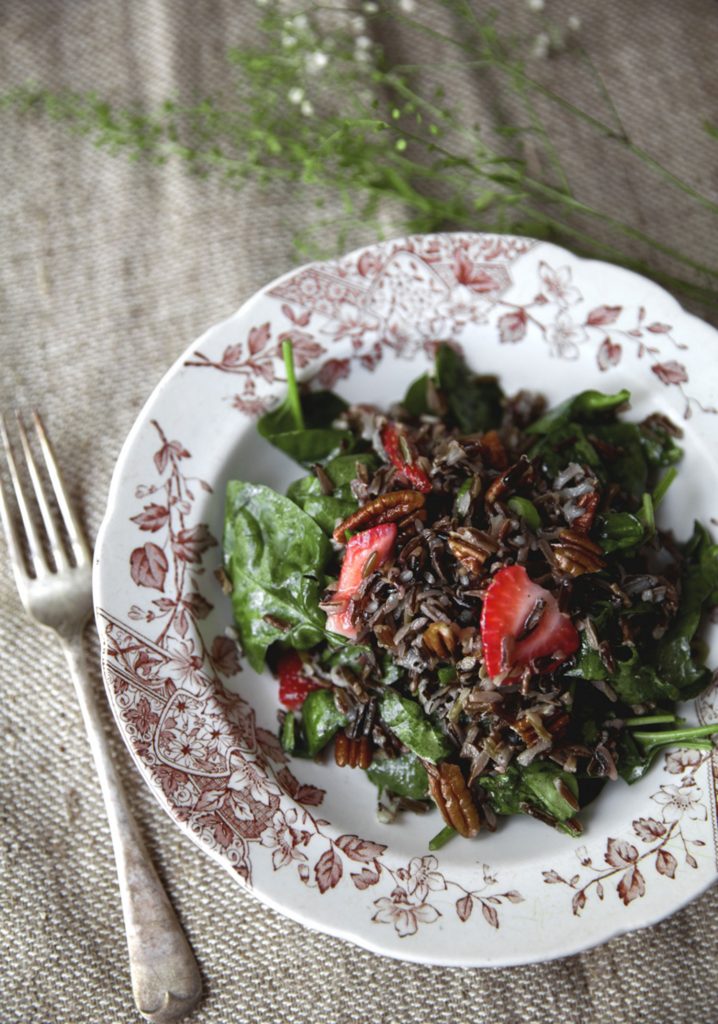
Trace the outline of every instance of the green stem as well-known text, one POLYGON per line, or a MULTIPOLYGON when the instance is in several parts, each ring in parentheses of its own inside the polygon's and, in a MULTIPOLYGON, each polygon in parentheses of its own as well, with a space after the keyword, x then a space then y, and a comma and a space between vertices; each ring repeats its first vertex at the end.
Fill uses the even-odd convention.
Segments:
MULTIPOLYGON (((691 748, 695 746, 695 742, 703 738, 718 734, 718 723, 712 723, 707 725, 673 730, 663 730, 631 733, 633 739, 637 741, 643 749, 646 755, 652 753, 655 749, 666 746, 679 746, 685 748, 691 748)), ((714 745, 702 743, 698 749, 707 749, 714 745)))
POLYGON ((654 510, 658 507, 677 475, 677 469, 673 466, 671 466, 657 484, 652 497, 654 510))
POLYGON ((671 714, 640 716, 624 719, 624 725, 628 727, 658 724, 672 724, 677 721, 676 716, 671 714))
POLYGON ((451 826, 447 825, 429 841, 428 846, 429 850, 434 851, 441 848, 458 834, 456 830, 451 826))
POLYGON ((304 420, 296 377, 293 356, 292 342, 288 339, 283 341, 282 346, 282 350, 287 378, 288 386, 287 400, 294 422, 296 430, 300 431, 305 429, 304 420))

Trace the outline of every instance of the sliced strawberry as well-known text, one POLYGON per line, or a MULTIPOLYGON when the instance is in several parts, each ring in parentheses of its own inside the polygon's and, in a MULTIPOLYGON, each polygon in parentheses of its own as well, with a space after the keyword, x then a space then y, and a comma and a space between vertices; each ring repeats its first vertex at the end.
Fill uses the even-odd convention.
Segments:
POLYGON ((397 526, 392 523, 379 525, 354 535, 347 544, 341 569, 337 589, 332 598, 332 602, 342 605, 327 617, 327 630, 349 637, 356 636, 356 627, 352 624, 349 603, 359 588, 366 572, 368 563, 372 559, 370 571, 380 567, 391 554, 397 535, 397 526))
POLYGON ((318 688, 303 672, 303 663, 301 657, 297 651, 291 650, 286 652, 280 657, 277 668, 279 680, 279 699, 281 704, 288 709, 292 710, 300 707, 310 692, 318 688))
POLYGON ((424 493, 430 492, 433 488, 426 472, 418 464, 408 461, 400 440, 401 434, 399 427, 395 423, 389 422, 381 429, 381 441, 388 459, 415 489, 424 493))
POLYGON ((514 666, 523 666, 540 657, 553 657, 555 667, 576 651, 579 645, 579 636, 569 617, 560 611, 554 595, 532 581, 522 566, 515 565, 501 569, 496 574, 486 593, 481 616, 481 633, 485 665, 490 676, 494 677, 514 666), (526 632, 527 621, 534 611, 537 623, 526 632), (540 601, 544 602, 543 611, 536 604, 540 601))

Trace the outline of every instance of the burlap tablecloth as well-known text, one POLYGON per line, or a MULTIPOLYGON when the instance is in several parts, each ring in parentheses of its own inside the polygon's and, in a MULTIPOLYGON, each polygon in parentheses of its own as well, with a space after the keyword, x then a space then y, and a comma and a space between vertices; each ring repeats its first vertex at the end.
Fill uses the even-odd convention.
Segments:
MULTIPOLYGON (((300 197, 248 188, 242 193, 188 177, 180 167, 154 168, 110 157, 47 121, 0 111, 0 166, 3 224, 0 234, 2 408, 37 406, 44 410, 72 491, 93 535, 99 526, 114 459, 142 403, 170 363, 197 334, 232 311, 260 285, 293 265, 292 234, 313 216, 300 197)), ((207 995, 193 1018, 200 1024, 239 1022, 330 1024, 580 1022, 716 1022, 718 889, 663 923, 562 962, 498 971, 432 969, 393 962, 304 929, 258 904, 179 833, 142 784, 117 736, 112 741, 141 827, 202 966, 207 995)), ((124 1024, 136 1019, 129 987, 124 936, 109 836, 91 760, 61 654, 22 617, 8 569, 0 571, 2 859, 0 886, 0 1024, 124 1024)), ((5 0, 0 7, 0 68, 6 81, 97 89, 117 100, 151 102, 176 94, 192 97, 229 84, 224 50, 252 33, 257 9, 245 0, 5 0)), ((713 0, 670 5, 656 0, 555 3, 548 8, 559 22, 573 12, 582 18, 581 37, 609 80, 635 138, 705 190, 716 189, 715 150, 699 126, 714 110, 718 17, 713 0)), ((669 195, 583 129, 553 111, 555 135, 572 143, 571 170, 605 207, 716 263, 715 231, 702 214, 677 213, 669 195)), ((598 98, 557 69, 558 86, 589 107, 598 98)), ((508 0, 503 15, 520 28, 532 17, 524 2, 508 0)), ((471 99, 472 82, 456 79, 455 88, 471 99)), ((472 98, 480 120, 485 96, 472 98)))

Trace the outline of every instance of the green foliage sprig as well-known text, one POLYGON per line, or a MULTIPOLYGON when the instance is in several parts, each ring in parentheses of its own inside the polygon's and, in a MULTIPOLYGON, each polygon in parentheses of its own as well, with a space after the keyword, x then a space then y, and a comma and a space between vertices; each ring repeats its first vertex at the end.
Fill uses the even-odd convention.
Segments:
MULTIPOLYGON (((526 234, 566 243, 576 250, 621 262, 702 303, 718 307, 718 270, 577 197, 560 154, 538 109, 537 97, 587 126, 642 163, 648 174, 672 188, 676 202, 698 205, 708 216, 718 214, 718 204, 670 171, 632 140, 597 68, 575 37, 563 58, 578 61, 594 78, 605 103, 605 115, 581 108, 534 77, 527 41, 500 34, 493 16, 477 14, 470 0, 431 0, 450 11, 461 29, 458 39, 432 28, 425 2, 417 15, 413 3, 362 3, 361 12, 314 3, 289 15, 285 0, 263 0, 260 44, 227 53, 236 77, 236 92, 187 104, 169 100, 154 112, 117 108, 95 93, 54 92, 38 87, 22 87, 3 98, 4 105, 26 112, 37 110, 92 138, 97 145, 160 164, 179 157, 198 175, 217 175, 235 187, 247 182, 303 186, 321 209, 331 197, 341 197, 343 217, 317 215, 312 228, 296 240, 299 249, 311 255, 325 254, 316 241, 329 233, 341 251, 359 231, 382 237, 388 214, 396 226, 399 202, 403 230, 425 232, 453 228, 526 234), (490 138, 443 90, 437 79, 451 66, 499 77, 503 87, 522 105, 522 124, 494 125, 490 138), (375 28, 390 34, 394 24, 431 39, 439 58, 431 67, 394 63, 371 35, 375 28), (653 257, 658 252, 664 259, 659 269, 653 257)), ((565 35, 549 24, 533 41, 534 55, 565 44, 565 35)))

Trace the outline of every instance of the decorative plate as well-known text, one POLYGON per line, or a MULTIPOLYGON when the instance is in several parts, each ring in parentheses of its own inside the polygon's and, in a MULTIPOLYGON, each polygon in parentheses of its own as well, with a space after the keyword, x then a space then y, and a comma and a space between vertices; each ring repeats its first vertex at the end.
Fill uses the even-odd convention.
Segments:
MULTIPOLYGON (((718 425, 717 331, 684 311, 662 288, 624 269, 581 259, 556 246, 518 237, 449 234, 406 238, 374 245, 335 261, 306 265, 268 285, 192 345, 161 382, 137 420, 119 459, 97 548, 94 584, 105 681, 117 724, 148 786, 179 827, 263 902, 304 924, 396 958, 454 966, 493 966, 526 963, 567 955, 664 918, 705 890, 718 875, 714 765, 706 751, 671 752, 635 787, 616 782, 583 816, 586 832, 579 842, 529 820, 511 819, 474 841, 455 840, 434 856, 426 845, 441 825, 437 811, 384 826, 375 819, 375 792, 363 773, 287 758, 277 741, 277 683, 243 664, 233 637, 231 608, 213 573, 219 566, 225 484, 235 476, 283 489, 302 471, 256 434, 255 419, 284 395, 281 340, 291 337, 300 376, 352 399, 387 404, 402 395, 408 382, 428 368, 437 339, 458 342, 473 368, 498 375, 507 391, 536 387, 553 402, 586 387, 632 390, 632 416, 662 411, 684 426, 686 455, 678 481, 665 502, 665 517, 681 538, 689 535, 694 515, 716 524, 718 425)), ((686 709, 687 717, 707 722, 718 717, 718 688, 686 709)), ((713 635, 712 665, 718 663, 718 645, 713 635)))

